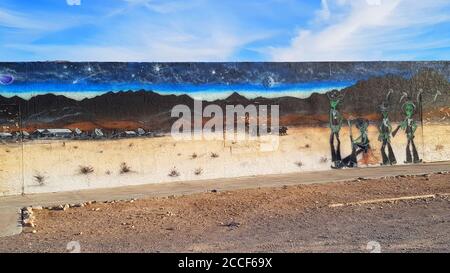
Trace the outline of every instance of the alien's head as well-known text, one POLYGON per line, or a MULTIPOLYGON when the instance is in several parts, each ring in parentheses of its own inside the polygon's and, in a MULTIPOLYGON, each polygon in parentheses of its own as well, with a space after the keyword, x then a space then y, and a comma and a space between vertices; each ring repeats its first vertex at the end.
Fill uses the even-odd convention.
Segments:
POLYGON ((329 99, 330 103, 330 107, 335 110, 340 105, 338 104, 342 101, 344 94, 337 90, 333 90, 329 92, 328 91, 327 95, 329 99))
POLYGON ((406 102, 403 106, 403 110, 406 116, 406 117, 410 118, 414 115, 416 106, 415 106, 413 102, 410 101, 406 102))
POLYGON ((369 125, 369 121, 367 119, 359 118, 355 121, 355 124, 356 128, 360 130, 362 132, 366 131, 369 125))
POLYGON ((388 118, 389 110, 389 109, 388 105, 384 102, 379 106, 379 110, 383 118, 388 118))

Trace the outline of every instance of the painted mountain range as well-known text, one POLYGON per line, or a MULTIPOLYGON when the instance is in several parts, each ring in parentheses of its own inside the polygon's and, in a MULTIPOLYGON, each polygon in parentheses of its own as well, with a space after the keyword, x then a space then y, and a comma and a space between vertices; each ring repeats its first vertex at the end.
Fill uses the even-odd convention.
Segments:
MULTIPOLYGON (((193 106, 193 98, 187 95, 163 95, 147 90, 133 91, 109 92, 98 96, 77 100, 60 95, 50 94, 37 95, 27 100, 16 96, 8 98, 0 95, 0 105, 16 104, 20 106, 22 123, 25 128, 80 127, 87 129, 98 127, 109 129, 123 129, 141 127, 152 129, 169 129, 173 121, 170 114, 172 107, 179 104, 193 106)), ((422 100, 422 110, 428 119, 439 119, 440 115, 432 112, 440 108, 450 106, 450 84, 447 76, 438 71, 429 69, 422 69, 410 78, 396 75, 375 76, 365 80, 358 81, 353 85, 339 91, 345 93, 344 103, 341 108, 343 113, 354 116, 364 116, 373 120, 377 118, 378 106, 384 99, 389 89, 394 89, 391 99, 391 118, 396 121, 401 119, 401 106, 399 102, 403 92, 407 93, 411 99, 415 100, 419 89, 423 89, 422 100)), ((228 104, 239 104, 246 105, 251 104, 280 105, 281 124, 286 125, 316 125, 325 124, 328 118, 329 102, 326 94, 320 93, 314 93, 306 98, 285 97, 273 98, 258 97, 254 98, 247 98, 234 92, 230 97, 213 101, 204 101, 203 106, 212 103, 224 106, 228 104)))

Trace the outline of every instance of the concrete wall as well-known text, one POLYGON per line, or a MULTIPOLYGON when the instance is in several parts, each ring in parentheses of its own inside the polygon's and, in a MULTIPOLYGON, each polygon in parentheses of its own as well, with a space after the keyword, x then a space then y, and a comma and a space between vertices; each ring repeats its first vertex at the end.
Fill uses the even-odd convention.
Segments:
MULTIPOLYGON (((343 159, 352 154, 351 131, 356 140, 361 131, 355 126, 367 124, 368 147, 356 156, 357 167, 378 166, 383 163, 379 127, 382 120, 381 104, 385 106, 393 130, 405 120, 407 105, 414 104, 411 118, 417 125, 414 138, 418 158, 406 164, 450 160, 450 82, 449 62, 373 63, 230 63, 203 64, 106 63, 0 63, 0 75, 4 81, 0 84, 0 132, 32 132, 39 128, 81 128, 83 135, 69 138, 3 137, 0 146, 0 195, 49 192, 190 180, 322 170, 354 167, 343 159), (181 104, 193 107, 193 98, 203 101, 203 107, 213 103, 220 106, 241 104, 280 105, 280 125, 288 127, 288 135, 278 137, 279 145, 273 150, 264 149, 268 139, 260 138, 243 141, 209 140, 174 140, 168 132, 176 118, 171 118, 170 111, 174 105, 181 104), (339 133, 341 159, 332 157, 330 142, 330 102, 339 99, 336 111, 343 117, 339 133), (134 138, 115 138, 120 132, 142 128, 155 134, 134 138), (104 138, 94 138, 93 131, 99 127, 105 134, 104 138)), ((405 164, 408 135, 401 128, 396 136, 388 135, 397 164, 405 164)), ((395 162, 383 162, 388 165, 395 162)))

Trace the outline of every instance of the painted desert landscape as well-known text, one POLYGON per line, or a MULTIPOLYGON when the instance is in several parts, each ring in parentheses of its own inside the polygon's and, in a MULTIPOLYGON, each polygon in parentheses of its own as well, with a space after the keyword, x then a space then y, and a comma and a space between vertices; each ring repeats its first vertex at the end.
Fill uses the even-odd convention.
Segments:
MULTIPOLYGON (((450 125, 450 67, 448 62, 302 63, 211 63, 175 64, 137 63, 56 63, 4 63, 0 65, 2 74, 12 75, 13 82, 0 86, 0 97, 2 130, 0 150, 0 195, 62 191, 153 183, 326 170, 337 165, 330 153, 330 94, 334 92, 343 98, 336 110, 342 117, 339 131, 341 158, 352 154, 351 132, 354 140, 362 133, 351 123, 358 119, 367 123, 369 149, 357 157, 358 167, 379 166, 382 162, 379 126, 382 119, 379 105, 386 104, 393 131, 405 120, 405 106, 407 102, 413 104, 412 120, 418 125, 413 137, 420 162, 432 162, 450 159, 449 141, 450 125), (279 105, 280 126, 284 127, 287 134, 270 133, 280 144, 272 151, 267 151, 261 147, 268 144, 263 136, 243 141, 217 140, 175 140, 169 134, 171 126, 178 119, 171 116, 172 107, 183 104, 193 110, 194 100, 201 101, 203 106, 216 105, 223 109, 228 105, 279 105)), ((405 164, 407 135, 402 128, 394 138, 389 132, 390 140, 397 164, 405 164)))
MULTIPOLYGON (((88 188, 96 188, 191 180, 287 173, 306 171, 326 170, 330 169, 329 143, 327 137, 311 137, 328 134, 328 128, 318 128, 298 127, 289 129, 289 135, 280 137, 279 147, 274 151, 265 152, 260 149, 261 141, 250 141, 235 143, 230 142, 205 140, 195 141, 175 141, 169 136, 153 138, 140 138, 90 141, 78 140, 39 140, 23 143, 0 145, 0 155, 3 159, 0 165, 0 175, 2 183, 0 189, 2 195, 20 194, 24 185, 26 193, 50 192, 62 189, 67 191, 88 188)), ((424 129, 424 142, 418 135, 417 143, 427 143, 419 146, 424 161, 428 162, 449 160, 450 156, 450 140, 448 136, 450 132, 450 125, 426 125, 424 129)), ((379 166, 381 158, 379 150, 382 144, 377 140, 378 134, 376 127, 372 126, 369 129, 373 153, 368 161, 361 160, 361 166, 379 166)), ((399 162, 405 161, 405 138, 400 134, 393 142, 393 148, 399 162)), ((342 153, 347 156, 352 151, 348 132, 342 132, 342 153)))

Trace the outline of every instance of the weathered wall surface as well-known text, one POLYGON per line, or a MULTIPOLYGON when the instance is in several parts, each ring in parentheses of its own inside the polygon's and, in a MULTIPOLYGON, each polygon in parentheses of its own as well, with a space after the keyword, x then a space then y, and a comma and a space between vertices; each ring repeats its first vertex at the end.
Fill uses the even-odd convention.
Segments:
POLYGON ((80 63, 50 62, 46 63, 0 63, 0 195, 48 192, 165 182, 307 171, 395 164, 419 164, 425 162, 450 160, 450 62, 310 63, 182 63, 178 64, 134 63, 80 63), (181 104, 193 107, 194 99, 201 100, 204 106, 215 104, 223 108, 227 105, 280 105, 280 125, 288 128, 287 135, 279 136, 279 146, 272 151, 263 150, 264 138, 244 141, 204 140, 175 140, 167 133, 175 120, 170 113, 173 106, 181 104), (126 131, 138 132, 139 127, 147 133, 141 136, 127 135, 126 131))

